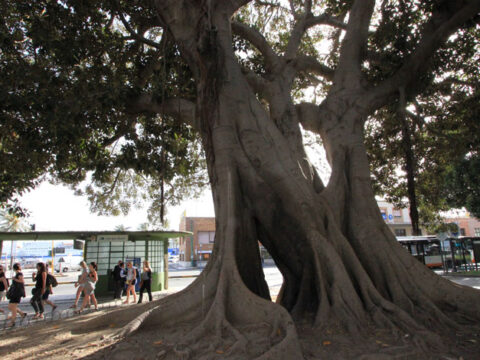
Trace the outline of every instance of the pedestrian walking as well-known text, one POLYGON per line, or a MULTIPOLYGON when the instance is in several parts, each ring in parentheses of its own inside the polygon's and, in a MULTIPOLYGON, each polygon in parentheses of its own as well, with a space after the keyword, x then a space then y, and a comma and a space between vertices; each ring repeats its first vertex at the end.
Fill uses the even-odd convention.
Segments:
POLYGON ((142 303, 143 294, 145 290, 147 291, 149 298, 150 303, 152 300, 151 288, 152 272, 148 261, 146 259, 143 263, 143 267, 141 275, 140 290, 140 294, 138 303, 142 303))
POLYGON ((36 266, 37 272, 32 272, 32 279, 35 283, 35 287, 32 290, 32 297, 30 302, 35 311, 35 315, 32 319, 43 319, 44 308, 42 298, 44 294, 47 290, 47 276, 46 267, 43 262, 39 262, 36 266))
POLYGON ((123 261, 119 260, 117 265, 113 268, 112 275, 114 283, 114 299, 121 299, 122 291, 124 286, 125 278, 124 269, 124 265, 123 261))
POLYGON ((51 305, 52 309, 52 313, 57 307, 56 303, 55 305, 50 299, 49 301, 49 295, 53 295, 53 288, 52 284, 53 278, 52 280, 53 275, 49 273, 49 268, 47 263, 46 267, 47 279, 47 288, 45 292, 42 297, 42 299, 45 308, 45 304, 51 305))
POLYGON ((77 307, 79 299, 84 288, 84 285, 87 280, 88 273, 88 269, 85 261, 81 261, 80 263, 81 269, 82 267, 81 273, 78 277, 77 282, 75 282, 75 287, 78 288, 77 291, 75 301, 73 305, 69 308, 75 309, 77 307))
POLYGON ((130 293, 131 294, 132 294, 134 299, 134 303, 137 303, 135 288, 137 274, 137 270, 134 266, 133 268, 132 262, 129 261, 127 264, 127 273, 126 277, 127 293, 127 298, 124 304, 129 304, 130 293))
POLYGON ((95 307, 95 310, 98 310, 98 304, 95 295, 94 296, 95 285, 98 280, 97 270, 97 266, 95 262, 91 262, 89 265, 89 272, 85 283, 83 287, 84 295, 84 299, 81 308, 74 313, 80 314, 87 305, 88 301, 92 301, 95 307))
POLYGON ((27 315, 25 312, 21 311, 18 307, 22 297, 25 297, 25 292, 23 275, 21 272, 21 267, 19 263, 16 263, 12 266, 15 272, 15 276, 13 277, 11 286, 9 290, 9 301, 8 308, 10 311, 10 322, 8 327, 12 327, 16 325, 15 324, 17 313, 23 318, 27 315))
MULTIPOLYGON (((4 266, 0 265, 0 302, 5 300, 7 291, 9 286, 8 281, 4 272, 3 267, 4 266)), ((4 313, 4 309, 0 309, 0 313, 4 313)))

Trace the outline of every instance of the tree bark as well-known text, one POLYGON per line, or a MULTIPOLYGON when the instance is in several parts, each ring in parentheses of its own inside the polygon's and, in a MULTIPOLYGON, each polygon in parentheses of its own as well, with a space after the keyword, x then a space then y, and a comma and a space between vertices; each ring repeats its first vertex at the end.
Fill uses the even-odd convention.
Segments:
POLYGON ((381 217, 371 188, 368 162, 363 142, 363 113, 351 102, 356 98, 339 90, 322 108, 321 132, 333 172, 327 187, 320 186, 304 152, 296 113, 289 94, 278 86, 268 113, 258 100, 246 80, 232 50, 229 15, 217 10, 206 15, 179 1, 176 8, 160 1, 159 9, 168 13, 163 19, 197 78, 197 121, 205 150, 216 215, 216 237, 212 258, 201 276, 187 289, 164 300, 123 329, 121 336, 132 336, 168 328, 173 345, 165 346, 170 358, 206 358, 216 350, 234 358, 257 359, 301 359, 302 353, 294 323, 312 322, 320 331, 329 328, 343 329, 358 336, 363 327, 372 325, 393 331, 411 334, 415 340, 440 347, 441 343, 431 329, 457 328, 467 318, 479 320, 478 292, 461 287, 462 297, 454 285, 432 273, 400 247, 381 217), (276 304, 271 302, 259 255, 258 240, 267 248, 283 275, 284 282, 276 304), (188 12, 189 18, 179 15, 188 12))

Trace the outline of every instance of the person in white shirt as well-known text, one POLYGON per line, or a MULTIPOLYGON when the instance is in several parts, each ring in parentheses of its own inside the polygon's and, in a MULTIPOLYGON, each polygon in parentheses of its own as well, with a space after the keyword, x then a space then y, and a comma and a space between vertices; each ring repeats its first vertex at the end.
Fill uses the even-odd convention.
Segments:
POLYGON ((137 301, 135 289, 135 285, 137 276, 137 272, 138 270, 134 267, 133 266, 131 261, 127 262, 127 271, 126 280, 127 290, 126 292, 127 298, 124 304, 129 304, 129 300, 130 294, 132 294, 134 299, 133 303, 136 303, 137 301))

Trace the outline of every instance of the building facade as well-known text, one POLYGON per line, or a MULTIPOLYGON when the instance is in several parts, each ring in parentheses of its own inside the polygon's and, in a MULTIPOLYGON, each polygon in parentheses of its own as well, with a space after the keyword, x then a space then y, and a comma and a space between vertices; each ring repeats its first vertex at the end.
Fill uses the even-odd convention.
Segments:
MULTIPOLYGON (((215 217, 190 217, 182 216, 180 222, 179 231, 193 232, 193 235, 179 238, 179 261, 182 266, 195 266, 205 264, 211 256, 215 235, 215 217)), ((377 200, 378 205, 383 218, 387 225, 395 236, 412 236, 412 227, 409 212, 409 208, 397 209, 394 205, 383 200, 377 200)), ((460 231, 459 235, 466 236, 480 236, 480 221, 467 215, 455 218, 446 218, 446 222, 454 222, 458 224, 460 231)), ((260 249, 263 259, 268 259, 269 255, 261 245, 260 249)), ((422 235, 427 235, 426 229, 421 229, 422 235)))
POLYGON ((179 241, 179 260, 180 264, 185 265, 189 264, 195 266, 199 263, 207 262, 211 256, 215 237, 215 217, 188 217, 182 216, 179 228, 182 231, 192 232, 192 235, 181 237, 179 241))
MULTIPOLYGON (((392 204, 382 200, 376 200, 383 218, 392 232, 396 236, 412 236, 412 230, 411 221, 409 213, 409 208, 402 208, 404 209, 397 208, 392 204)), ((427 233, 422 229, 421 230, 423 234, 427 233)))
POLYGON ((457 217, 448 217, 444 220, 449 223, 454 223, 458 225, 459 231, 458 235, 462 236, 473 237, 480 237, 480 220, 470 216, 467 212, 461 216, 457 217))

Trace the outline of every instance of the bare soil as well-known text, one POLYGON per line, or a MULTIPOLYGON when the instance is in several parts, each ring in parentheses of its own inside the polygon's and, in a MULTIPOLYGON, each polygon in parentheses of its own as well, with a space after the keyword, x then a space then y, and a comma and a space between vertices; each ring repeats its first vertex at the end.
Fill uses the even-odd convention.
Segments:
MULTIPOLYGON (((118 336, 119 331, 140 314, 158 303, 154 302, 116 309, 93 312, 63 320, 46 323, 39 323, 26 328, 21 328, 9 331, 0 340, 0 358, 5 360, 52 359, 114 359, 118 360, 177 359, 245 359, 235 354, 233 336, 225 331, 221 342, 215 341, 215 334, 206 334, 201 348, 192 354, 188 346, 179 345, 192 328, 192 324, 178 324, 173 328, 166 328, 143 330, 126 338, 118 336)), ((306 324, 297 327, 305 359, 359 359, 363 360, 390 359, 415 359, 474 360, 480 358, 480 334, 474 332, 445 334, 444 340, 449 350, 439 353, 434 350, 422 348, 422 343, 406 334, 394 336, 392 333, 372 328, 354 338, 338 329, 326 329, 319 331, 306 324)), ((268 335, 270 328, 268 324, 258 325, 254 327, 237 328, 248 340, 248 349, 249 359, 254 359, 282 338, 283 333, 276 334, 276 338, 268 335)))

